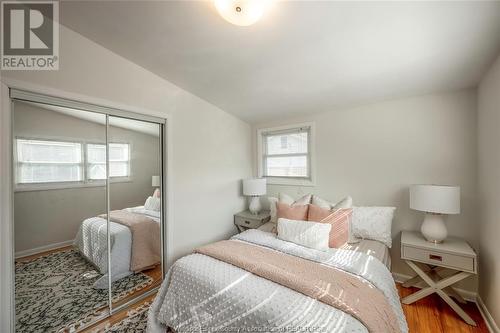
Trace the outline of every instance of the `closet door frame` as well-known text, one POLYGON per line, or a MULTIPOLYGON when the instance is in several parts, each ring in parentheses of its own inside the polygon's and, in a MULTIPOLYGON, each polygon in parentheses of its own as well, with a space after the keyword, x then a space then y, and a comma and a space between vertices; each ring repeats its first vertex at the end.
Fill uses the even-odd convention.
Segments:
MULTIPOLYGON (((0 242, 0 331, 15 333, 14 281, 15 277, 14 254, 14 234, 13 185, 14 181, 12 163, 12 146, 13 142, 12 133, 13 103, 14 99, 64 106, 97 113, 152 122, 160 124, 161 150, 162 150, 161 169, 162 211, 161 219, 162 223, 162 277, 164 278, 167 269, 173 263, 171 226, 173 214, 172 195, 172 181, 173 177, 171 156, 172 148, 172 117, 162 112, 127 106, 109 100, 63 91, 21 81, 2 78, 0 89, 1 98, 0 111, 0 242)), ((151 291, 135 298, 134 302, 157 291, 158 286, 151 291)), ((123 307, 117 307, 114 312, 118 311, 123 307)))

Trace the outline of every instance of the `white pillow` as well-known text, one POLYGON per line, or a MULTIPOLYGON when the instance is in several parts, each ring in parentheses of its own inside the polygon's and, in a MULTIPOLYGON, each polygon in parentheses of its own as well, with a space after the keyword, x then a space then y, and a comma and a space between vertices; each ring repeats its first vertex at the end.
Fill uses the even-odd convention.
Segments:
POLYGON ((161 207, 161 199, 157 197, 153 197, 151 196, 149 197, 148 197, 144 205, 144 209, 147 210, 156 211, 160 211, 161 207))
POLYGON ((277 238, 317 250, 326 251, 329 249, 329 236, 331 229, 331 223, 318 223, 306 221, 292 220, 281 218, 279 218, 277 228, 278 234, 277 238))
POLYGON ((354 207, 351 223, 351 232, 354 237, 364 239, 370 239, 382 242, 390 248, 392 245, 392 238, 391 234, 392 222, 396 207, 354 207))
POLYGON ((339 201, 335 203, 328 202, 328 201, 321 198, 315 195, 312 196, 312 201, 311 203, 320 207, 323 208, 330 210, 337 209, 342 209, 351 208, 353 202, 352 197, 348 196, 339 201))
POLYGON ((271 215, 270 221, 274 223, 277 223, 277 207, 276 207, 278 202, 283 203, 290 205, 306 205, 312 202, 311 201, 312 196, 311 194, 307 194, 297 200, 293 201, 295 200, 287 194, 279 193, 278 198, 274 197, 268 197, 268 198, 270 205, 270 217, 271 215))

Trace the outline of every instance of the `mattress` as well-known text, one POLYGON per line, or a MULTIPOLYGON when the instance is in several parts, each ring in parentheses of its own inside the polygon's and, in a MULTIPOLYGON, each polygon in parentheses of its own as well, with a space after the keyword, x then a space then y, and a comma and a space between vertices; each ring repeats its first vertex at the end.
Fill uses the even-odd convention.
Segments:
MULTIPOLYGON (((343 245, 340 249, 350 250, 366 254, 374 257, 381 261, 390 271, 391 265, 391 258, 390 254, 389 249, 386 245, 378 241, 373 240, 363 239, 359 243, 347 244, 343 245)), ((272 222, 268 222, 257 229, 267 232, 275 232, 274 228, 276 224, 272 222)))

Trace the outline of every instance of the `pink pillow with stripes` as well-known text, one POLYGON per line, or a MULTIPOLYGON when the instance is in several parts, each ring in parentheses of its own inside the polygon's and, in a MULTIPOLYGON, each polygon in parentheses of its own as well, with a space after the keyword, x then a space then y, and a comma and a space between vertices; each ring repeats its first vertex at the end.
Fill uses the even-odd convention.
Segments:
POLYGON ((353 208, 343 209, 339 209, 329 210, 309 203, 308 217, 308 221, 324 223, 328 223, 332 225, 330 233, 329 244, 329 248, 337 248, 345 244, 349 238, 349 231, 353 208))

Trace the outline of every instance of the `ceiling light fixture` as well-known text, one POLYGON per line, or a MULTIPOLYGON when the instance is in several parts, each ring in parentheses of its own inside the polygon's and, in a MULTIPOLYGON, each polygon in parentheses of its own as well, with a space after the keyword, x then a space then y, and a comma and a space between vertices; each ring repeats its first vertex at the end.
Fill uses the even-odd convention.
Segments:
POLYGON ((214 0, 215 7, 221 16, 227 21, 235 25, 242 26, 248 26, 253 24, 258 21, 261 17, 264 11, 267 4, 271 0, 214 0))

